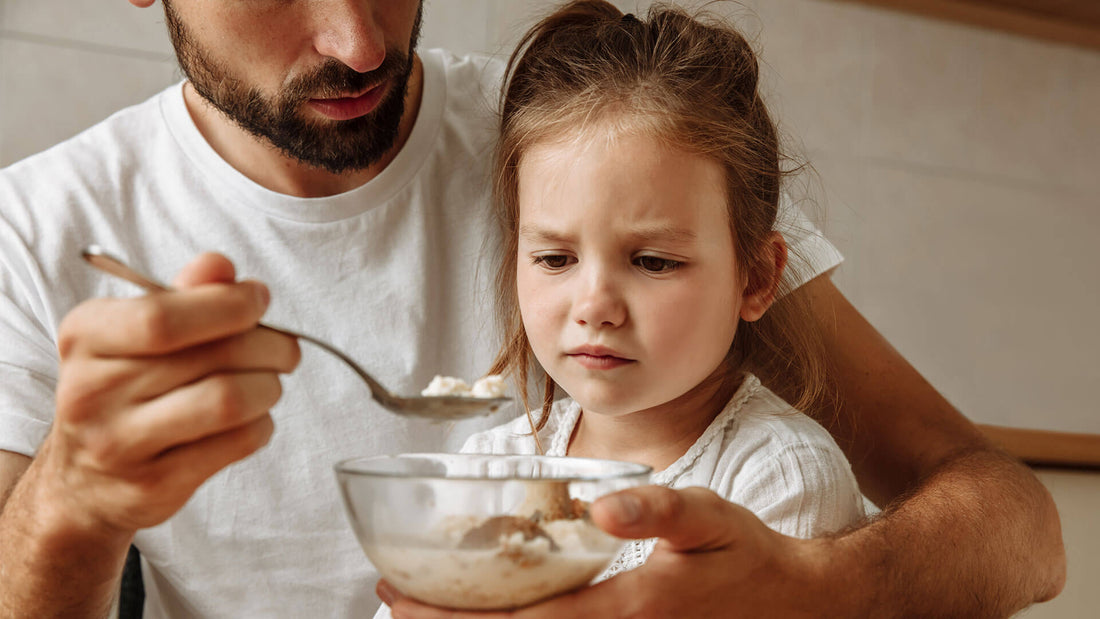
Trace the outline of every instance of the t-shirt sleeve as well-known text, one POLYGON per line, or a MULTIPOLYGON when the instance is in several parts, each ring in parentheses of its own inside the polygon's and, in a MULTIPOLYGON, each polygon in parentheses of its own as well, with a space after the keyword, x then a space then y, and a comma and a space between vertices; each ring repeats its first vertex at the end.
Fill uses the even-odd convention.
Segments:
POLYGON ((0 450, 33 456, 44 439, 53 419, 54 389, 57 384, 56 364, 57 358, 52 339, 44 331, 42 325, 12 298, 12 273, 0 263, 0 357, 0 450))
POLYGON ((864 515, 863 499, 849 465, 840 451, 813 444, 797 443, 787 446, 770 457, 750 460, 738 476, 729 499, 751 510, 769 527, 786 535, 802 538, 820 537, 838 531, 859 521, 864 515))
POLYGON ((813 279, 837 267, 843 260, 843 255, 820 231, 798 205, 794 203, 786 193, 781 196, 775 228, 783 235, 788 247, 788 265, 784 272, 784 285, 781 290, 786 291, 793 290, 813 279))
POLYGON ((33 288, 41 283, 34 277, 29 261, 23 261, 11 245, 17 245, 8 234, 0 234, 0 238, 8 242, 9 254, 0 257, 0 449, 33 456, 48 432, 52 420, 54 404, 54 392, 57 381, 57 356, 52 334, 42 316, 47 310, 34 304, 33 288))

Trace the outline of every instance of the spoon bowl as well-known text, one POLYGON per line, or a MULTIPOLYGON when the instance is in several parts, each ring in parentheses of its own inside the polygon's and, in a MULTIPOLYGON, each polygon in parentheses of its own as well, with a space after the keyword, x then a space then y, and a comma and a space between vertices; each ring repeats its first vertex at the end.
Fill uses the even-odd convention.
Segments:
MULTIPOLYGON (((444 396, 399 396, 387 389, 345 353, 332 345, 314 337, 288 329, 261 323, 259 327, 306 341, 326 351, 340 359, 367 384, 372 398, 391 413, 440 421, 454 421, 491 414, 501 406, 510 402, 511 398, 501 397, 489 398, 448 395, 444 396)), ((91 245, 81 251, 82 258, 95 268, 130 282, 150 292, 164 292, 172 289, 143 274, 96 245, 91 245)))

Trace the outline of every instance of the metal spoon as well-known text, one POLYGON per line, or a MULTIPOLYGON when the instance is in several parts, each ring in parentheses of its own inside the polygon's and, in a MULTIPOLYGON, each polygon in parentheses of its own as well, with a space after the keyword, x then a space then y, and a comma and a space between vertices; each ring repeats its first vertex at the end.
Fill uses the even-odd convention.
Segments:
MULTIPOLYGON (((510 397, 486 398, 455 396, 421 396, 405 397, 396 395, 382 385, 353 360, 340 350, 329 344, 314 337, 283 328, 260 323, 259 327, 304 340, 332 354, 344 362, 368 385, 372 398, 389 411, 400 415, 418 417, 441 421, 462 419, 490 414, 504 404, 510 402, 510 397)), ((172 289, 142 274, 96 245, 91 245, 82 250, 82 258, 96 268, 131 282, 151 292, 164 292, 172 289)))

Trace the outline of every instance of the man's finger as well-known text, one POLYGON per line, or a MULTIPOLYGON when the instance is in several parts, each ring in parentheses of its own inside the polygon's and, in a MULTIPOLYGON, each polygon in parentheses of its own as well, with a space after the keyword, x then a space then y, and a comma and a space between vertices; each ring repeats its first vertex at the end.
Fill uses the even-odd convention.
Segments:
POLYGON ((236 278, 235 268, 230 260, 220 254, 208 252, 198 256, 186 265, 173 280, 173 286, 179 288, 189 288, 208 283, 232 283, 236 278))
POLYGON ((245 425, 237 427, 192 443, 175 448, 162 455, 156 462, 156 467, 175 475, 178 482, 194 489, 223 468, 252 454, 267 444, 274 431, 274 422, 269 414, 264 414, 245 425))
POLYGON ((648 486, 621 491, 601 498, 591 506, 591 515, 596 524, 611 534, 628 539, 661 538, 671 551, 699 551, 716 549, 730 545, 742 534, 738 526, 745 521, 746 515, 756 520, 747 510, 724 500, 712 491, 702 488, 675 490, 658 486, 648 486))
POLYGON ((130 299, 94 299, 81 304, 66 316, 59 330, 58 347, 62 359, 78 354, 90 356, 144 356, 166 354, 243 332, 255 326, 266 309, 269 301, 267 289, 260 282, 246 282, 231 284, 207 284, 186 290, 157 293, 130 299))
POLYGON ((278 377, 270 373, 256 373, 220 374, 209 377, 173 391, 142 406, 131 409, 119 420, 120 450, 135 459, 145 459, 175 446, 196 441, 246 425, 267 414, 280 398, 282 390, 278 377))
POLYGON ((135 401, 147 400, 215 373, 226 372, 268 372, 288 373, 296 369, 301 357, 300 349, 297 339, 271 330, 255 329, 241 334, 165 356, 134 360, 121 358, 97 361, 98 364, 113 364, 117 368, 113 371, 126 374, 129 397, 135 401))
POLYGON ((207 479, 228 465, 254 453, 269 441, 275 427, 270 415, 263 415, 250 423, 201 440, 176 447, 163 454, 147 466, 135 471, 121 496, 125 496, 131 508, 105 513, 102 518, 113 526, 128 530, 148 527, 160 523, 177 511, 207 479))

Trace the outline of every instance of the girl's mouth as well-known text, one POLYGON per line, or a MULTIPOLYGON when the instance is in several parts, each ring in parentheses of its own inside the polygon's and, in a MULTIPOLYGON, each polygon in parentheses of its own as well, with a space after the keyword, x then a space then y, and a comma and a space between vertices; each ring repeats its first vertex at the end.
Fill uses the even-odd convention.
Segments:
POLYGON ((634 363, 636 361, 611 355, 597 355, 580 352, 567 354, 570 358, 586 369, 593 370, 608 370, 613 369, 634 363))

